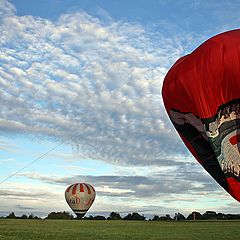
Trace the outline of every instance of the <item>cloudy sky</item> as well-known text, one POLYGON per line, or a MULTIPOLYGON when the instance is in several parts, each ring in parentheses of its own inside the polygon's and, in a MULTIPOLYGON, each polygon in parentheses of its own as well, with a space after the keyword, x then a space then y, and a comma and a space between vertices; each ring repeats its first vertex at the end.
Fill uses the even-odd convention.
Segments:
POLYGON ((92 184, 97 192, 96 201, 88 213, 95 215, 99 213, 107 214, 113 210, 123 214, 135 211, 148 215, 181 212, 186 215, 195 210, 202 212, 209 210, 228 213, 240 213, 239 204, 217 184, 194 159, 182 143, 169 121, 163 106, 161 91, 163 79, 171 65, 181 56, 190 52, 208 38, 223 31, 238 28, 240 23, 239 11, 240 5, 239 1, 227 1, 215 0, 203 1, 183 0, 179 1, 167 0, 50 0, 33 1, 29 0, 0 0, 0 162, 0 216, 4 216, 13 210, 17 215, 32 213, 43 216, 52 211, 70 211, 63 194, 68 185, 77 182, 86 182, 92 184))

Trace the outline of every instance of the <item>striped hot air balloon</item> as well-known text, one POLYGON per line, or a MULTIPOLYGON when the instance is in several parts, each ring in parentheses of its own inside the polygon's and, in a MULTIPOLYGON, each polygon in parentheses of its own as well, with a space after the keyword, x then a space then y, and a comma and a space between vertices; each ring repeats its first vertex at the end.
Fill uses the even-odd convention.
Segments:
POLYGON ((90 184, 84 183, 76 183, 71 185, 66 189, 65 194, 65 198, 68 204, 73 211, 77 216, 78 218, 82 218, 86 213, 93 203, 95 199, 96 194, 95 190, 90 184))

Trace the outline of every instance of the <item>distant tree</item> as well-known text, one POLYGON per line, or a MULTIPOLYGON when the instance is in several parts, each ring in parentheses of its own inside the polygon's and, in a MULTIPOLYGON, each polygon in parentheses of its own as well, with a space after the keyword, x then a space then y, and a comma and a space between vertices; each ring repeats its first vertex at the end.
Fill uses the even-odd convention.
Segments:
POLYGON ((34 214, 31 213, 28 217, 28 219, 34 219, 35 218, 34 214))
POLYGON ((26 214, 24 214, 19 218, 22 219, 27 219, 28 218, 26 214))
POLYGON ((193 212, 190 214, 189 215, 187 218, 187 220, 203 220, 204 219, 202 215, 200 214, 202 213, 197 212, 193 212))
POLYGON ((87 220, 93 220, 94 218, 91 214, 89 217, 85 217, 82 219, 87 220))
POLYGON ((28 216, 28 219, 36 219, 34 220, 38 219, 42 219, 40 217, 36 216, 32 213, 28 216))
POLYGON ((146 219, 144 215, 140 215, 139 213, 131 213, 133 214, 130 213, 122 219, 127 220, 145 220, 146 219))
POLYGON ((143 215, 141 215, 137 213, 132 213, 132 216, 133 220, 144 220, 147 218, 143 215))
POLYGON ((131 220, 132 214, 128 213, 130 214, 127 215, 122 219, 127 220, 131 220))
POLYGON ((5 217, 11 219, 16 219, 17 218, 14 213, 15 212, 11 212, 8 216, 5 217))
POLYGON ((161 218, 157 215, 153 215, 155 216, 152 218, 152 221, 159 221, 160 219, 161 218))
POLYGON ((221 213, 217 213, 216 218, 218 220, 223 220, 227 219, 227 216, 225 214, 221 213))
POLYGON ((115 212, 111 212, 108 218, 106 219, 111 220, 118 220, 122 219, 119 213, 115 212))
POLYGON ((178 212, 179 213, 175 213, 175 215, 174 220, 179 221, 187 219, 185 218, 183 214, 182 216, 182 214, 178 212))
POLYGON ((93 219, 96 220, 105 220, 107 219, 103 216, 97 215, 99 216, 94 216, 93 219))
POLYGON ((212 220, 217 219, 217 213, 214 211, 206 211, 203 215, 203 219, 211 220, 210 219, 212 220))
POLYGON ((171 215, 167 214, 164 216, 160 216, 159 219, 161 221, 172 221, 173 219, 169 216, 171 215))
POLYGON ((240 214, 227 214, 226 217, 228 220, 239 220, 240 218, 240 214))
POLYGON ((169 220, 173 220, 168 213, 167 215, 166 213, 166 219, 169 220))
POLYGON ((53 212, 49 213, 47 217, 45 218, 48 219, 73 219, 73 216, 68 212, 64 211, 62 212, 53 212))

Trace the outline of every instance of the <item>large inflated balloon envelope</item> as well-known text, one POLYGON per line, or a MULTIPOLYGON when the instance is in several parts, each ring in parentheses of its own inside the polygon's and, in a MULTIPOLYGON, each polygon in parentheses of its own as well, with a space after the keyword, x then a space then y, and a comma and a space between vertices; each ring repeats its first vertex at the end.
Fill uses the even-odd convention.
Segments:
POLYGON ((77 216, 77 218, 83 218, 86 213, 92 205, 95 199, 96 194, 95 190, 90 184, 84 183, 76 183, 71 185, 66 189, 65 194, 65 198, 68 204, 73 211, 77 216))
POLYGON ((164 80, 162 92, 165 107, 172 122, 185 144, 198 161, 221 186, 237 200, 240 201, 240 100, 240 30, 233 30, 213 37, 206 41, 190 54, 181 58, 171 67, 164 80))

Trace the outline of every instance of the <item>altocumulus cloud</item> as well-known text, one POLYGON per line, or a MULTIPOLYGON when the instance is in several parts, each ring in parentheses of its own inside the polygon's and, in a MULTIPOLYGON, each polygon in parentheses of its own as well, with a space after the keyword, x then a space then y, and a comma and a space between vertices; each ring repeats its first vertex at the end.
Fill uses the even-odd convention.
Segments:
POLYGON ((47 175, 35 173, 22 173, 20 176, 33 180, 52 185, 61 187, 61 186, 65 187, 75 182, 79 181, 79 179, 84 182, 91 182, 96 189, 98 196, 105 197, 103 196, 129 198, 138 199, 162 197, 163 193, 168 198, 171 194, 179 194, 186 197, 193 193, 195 195, 208 193, 217 188, 216 183, 209 180, 208 176, 204 173, 200 172, 197 166, 191 165, 191 168, 187 174, 183 174, 178 167, 176 172, 173 171, 169 173, 165 172, 159 173, 151 173, 145 176, 116 175, 90 176, 77 175, 70 177, 63 177, 56 175, 47 175))
POLYGON ((167 119, 161 98, 161 87, 164 75, 170 65, 183 51, 182 45, 174 43, 174 39, 165 38, 159 32, 159 37, 152 38, 152 34, 139 25, 109 20, 104 22, 83 12, 79 12, 63 15, 55 22, 46 19, 29 16, 17 16, 14 7, 9 2, 2 0, 0 3, 1 21, 0 29, 1 33, 0 40, 0 100, 1 104, 0 119, 0 128, 1 134, 21 134, 46 137, 72 144, 81 150, 87 157, 120 164, 138 164, 143 165, 160 164, 161 160, 167 161, 173 159, 177 150, 182 155, 187 154, 174 133, 167 119))

